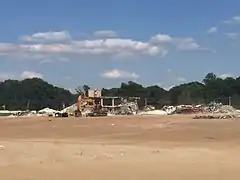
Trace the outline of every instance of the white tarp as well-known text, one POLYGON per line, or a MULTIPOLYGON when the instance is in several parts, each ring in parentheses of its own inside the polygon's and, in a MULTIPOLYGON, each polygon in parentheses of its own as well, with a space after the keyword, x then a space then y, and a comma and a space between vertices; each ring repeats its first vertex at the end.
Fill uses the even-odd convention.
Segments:
POLYGON ((60 112, 58 111, 53 109, 46 107, 48 108, 41 109, 43 110, 38 111, 38 113, 45 114, 52 114, 60 112))
POLYGON ((167 112, 162 110, 153 110, 151 111, 141 112, 137 114, 141 115, 167 115, 167 112))
POLYGON ((77 109, 76 104, 74 104, 70 106, 65 108, 59 112, 63 113, 68 112, 72 112, 73 113, 76 109, 76 107, 77 109))

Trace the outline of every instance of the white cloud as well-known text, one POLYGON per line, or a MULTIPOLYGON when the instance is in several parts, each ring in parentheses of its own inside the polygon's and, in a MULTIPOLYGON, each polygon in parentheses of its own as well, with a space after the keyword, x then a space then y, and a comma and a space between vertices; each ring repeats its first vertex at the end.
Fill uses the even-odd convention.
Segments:
POLYGON ((0 72, 0 81, 11 79, 22 80, 22 79, 33 78, 41 78, 45 77, 41 74, 33 71, 23 71, 22 73, 18 74, 19 73, 7 72, 0 72))
POLYGON ((161 87, 168 91, 177 85, 170 85, 169 86, 165 86, 161 87))
POLYGON ((39 73, 31 71, 23 71, 20 75, 20 76, 22 79, 35 78, 43 78, 43 75, 39 73))
POLYGON ((237 39, 239 35, 240 34, 236 33, 232 32, 233 33, 225 33, 226 36, 231 39, 237 39))
POLYGON ((154 36, 151 38, 152 43, 153 42, 162 43, 168 43, 173 41, 173 38, 170 36, 166 34, 158 34, 154 36))
POLYGON ((43 56, 45 55, 40 56, 42 55, 36 55, 35 57, 33 56, 27 57, 25 58, 37 59, 41 60, 39 62, 40 64, 44 64, 53 63, 55 59, 56 60, 57 60, 61 62, 68 62, 71 60, 67 57, 62 57, 61 55, 57 56, 52 56, 48 55, 48 57, 43 56))
POLYGON ((95 31, 94 34, 95 37, 102 38, 110 38, 117 37, 117 33, 115 31, 109 30, 98 30, 100 31, 95 31))
POLYGON ((177 80, 181 82, 186 82, 187 80, 187 79, 182 77, 178 77, 177 80))
POLYGON ((82 56, 93 56, 106 55, 110 57, 114 57, 118 56, 121 57, 121 55, 126 54, 136 56, 149 56, 164 57, 169 51, 164 47, 159 45, 157 46, 147 42, 137 40, 120 38, 89 39, 83 40, 71 40, 63 42, 59 40, 67 40, 68 36, 64 35, 65 30, 61 32, 41 33, 37 33, 25 39, 29 42, 15 43, 0 43, 0 56, 4 56, 9 57, 12 59, 34 59, 39 60, 42 62, 48 62, 52 60, 73 59, 85 58, 82 56))
POLYGON ((53 62, 51 59, 48 59, 42 58, 39 63, 40 64, 45 64, 53 62))
POLYGON ((18 46, 10 43, 1 43, 0 41, 0 55, 6 55, 14 53, 19 51, 20 50, 18 46))
POLYGON ((112 79, 136 79, 140 77, 139 75, 133 72, 132 73, 116 69, 112 69, 114 70, 107 71, 101 75, 103 76, 101 77, 112 79))
POLYGON ((157 34, 151 38, 151 42, 154 44, 167 44, 165 43, 171 44, 177 48, 178 49, 184 51, 204 50, 207 50, 207 48, 204 48, 199 45, 196 41, 196 40, 190 37, 171 37, 170 35, 162 34, 157 34))
POLYGON ((218 28, 216 27, 211 27, 208 31, 207 29, 207 33, 212 34, 218 32, 218 28))
POLYGON ((14 79, 15 78, 15 74, 14 73, 0 72, 0 81, 2 81, 10 79, 14 79))
POLYGON ((181 50, 189 51, 194 50, 200 50, 202 49, 198 43, 192 38, 181 38, 183 39, 179 39, 179 43, 177 47, 181 50))
POLYGON ((225 79, 229 77, 234 77, 234 75, 229 73, 225 73, 227 74, 222 74, 217 77, 224 79, 225 79))
POLYGON ((236 24, 240 23, 240 16, 235 16, 229 19, 230 20, 223 21, 223 23, 228 24, 236 24))
POLYGON ((240 22, 240 16, 234 16, 232 19, 238 22, 240 22))
POLYGON ((72 94, 76 94, 76 90, 73 88, 68 88, 68 91, 72 93, 72 94))
POLYGON ((172 69, 167 69, 167 72, 170 73, 172 72, 172 69))
MULTIPOLYGON (((104 56, 104 58, 116 58, 129 59, 134 57, 139 59, 147 56, 161 58, 165 57, 168 53, 170 49, 174 47, 178 49, 186 51, 197 50, 201 50, 205 49, 197 43, 195 39, 188 37, 172 37, 169 35, 163 34, 159 34, 153 37, 148 41, 142 41, 129 38, 119 38, 115 37, 110 38, 108 37, 102 38, 78 40, 71 38, 70 34, 66 31, 60 31, 56 32, 39 32, 34 34, 21 37, 21 41, 17 43, 0 43, 0 57, 8 58, 13 60, 16 59, 20 59, 37 60, 41 63, 46 63, 58 60, 59 61, 69 61, 75 59, 84 59, 97 57, 104 56)), ((108 35, 112 36, 117 34, 112 31, 97 31, 94 35, 102 35, 106 36, 108 35)))
MULTIPOLYGON (((154 85, 161 87, 163 86, 163 83, 159 82, 158 83, 154 83, 154 85)), ((146 86, 150 86, 152 85, 148 85, 146 86)))
POLYGON ((69 33, 70 32, 64 31, 60 31, 56 32, 41 32, 35 33, 31 35, 27 35, 20 37, 20 40, 28 42, 39 42, 43 43, 48 42, 53 42, 66 41, 71 39, 71 37, 69 33))
POLYGON ((73 78, 70 76, 66 76, 62 78, 66 80, 71 80, 73 78))

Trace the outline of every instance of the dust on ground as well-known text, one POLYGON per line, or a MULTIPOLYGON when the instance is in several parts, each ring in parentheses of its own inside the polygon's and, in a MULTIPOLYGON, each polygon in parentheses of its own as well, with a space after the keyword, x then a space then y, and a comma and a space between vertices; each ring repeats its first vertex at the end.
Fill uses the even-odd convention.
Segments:
POLYGON ((124 179, 139 180, 177 179, 186 180, 198 179, 213 180, 223 180, 227 179, 236 180, 240 178, 239 166, 240 150, 240 119, 222 120, 194 120, 189 116, 179 116, 136 116, 114 117, 88 118, 45 118, 41 117, 31 118, 0 118, 0 179, 9 180, 32 180, 53 179, 64 180, 69 179, 73 180, 84 179, 93 180, 97 179, 112 180, 124 179))

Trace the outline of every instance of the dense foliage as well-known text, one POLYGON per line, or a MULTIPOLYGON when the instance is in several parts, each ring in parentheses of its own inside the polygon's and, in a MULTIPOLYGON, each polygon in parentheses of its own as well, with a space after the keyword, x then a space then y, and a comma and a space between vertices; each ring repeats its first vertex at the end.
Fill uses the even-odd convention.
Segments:
POLYGON ((224 79, 217 77, 214 73, 210 73, 205 76, 202 82, 192 82, 179 85, 172 88, 168 91, 160 87, 156 86, 144 87, 141 85, 130 81, 126 84, 127 83, 122 83, 120 88, 107 89, 103 89, 103 94, 107 96, 107 95, 120 96, 137 96, 141 97, 140 104, 142 105, 146 103, 152 105, 154 105, 158 107, 162 107, 164 105, 192 104, 199 104, 208 103, 212 101, 219 102, 226 104, 230 103, 232 105, 236 107, 240 107, 240 77, 236 78, 228 77, 224 79))
POLYGON ((56 109, 61 109, 65 103, 66 106, 71 104, 75 101, 75 97, 68 91, 62 88, 56 87, 42 80, 37 78, 27 79, 21 81, 13 80, 7 80, 1 83, 0 84, 0 103, 2 107, 10 110, 16 110, 20 109, 25 110, 27 109, 38 110, 42 108, 49 107, 56 109))
MULTIPOLYGON (((161 107, 164 105, 191 104, 199 104, 206 103, 213 101, 221 102, 225 104, 230 103, 236 107, 240 107, 240 77, 236 78, 231 77, 223 79, 219 78, 213 73, 208 73, 202 82, 193 82, 179 85, 172 88, 168 91, 158 86, 154 86, 144 87, 140 84, 130 81, 127 83, 122 83, 119 88, 105 89, 102 92, 104 96, 138 97, 141 98, 139 102, 140 106, 144 106, 146 103, 154 106, 161 107)), ((45 107, 50 107, 56 109, 61 109, 64 103, 66 105, 70 105, 76 101, 77 96, 62 88, 56 87, 38 78, 31 79, 26 79, 21 81, 13 80, 7 80, 1 83, 0 84, 0 104, 3 110, 4 104, 6 109, 27 109, 28 107, 31 109, 38 110, 45 107)), ((82 88, 78 87, 76 90, 79 94, 91 88, 85 84, 82 88)))

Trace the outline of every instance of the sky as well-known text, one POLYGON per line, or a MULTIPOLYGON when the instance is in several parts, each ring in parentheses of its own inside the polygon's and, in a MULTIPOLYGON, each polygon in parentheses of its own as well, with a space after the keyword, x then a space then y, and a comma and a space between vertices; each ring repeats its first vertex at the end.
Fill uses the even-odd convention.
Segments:
POLYGON ((201 81, 207 73, 212 72, 223 78, 229 76, 235 77, 240 76, 239 70, 240 60, 240 0, 203 0, 199 1, 187 0, 100 0, 40 0, 22 0, 18 2, 14 0, 1 0, 0 10, 1 14, 0 19, 1 26, 0 31, 0 81, 8 79, 16 79, 21 80, 26 78, 39 77, 52 84, 71 90, 80 85, 87 84, 93 88, 104 88, 119 87, 121 82, 133 81, 145 85, 158 85, 166 89, 179 84, 194 81, 201 81))

